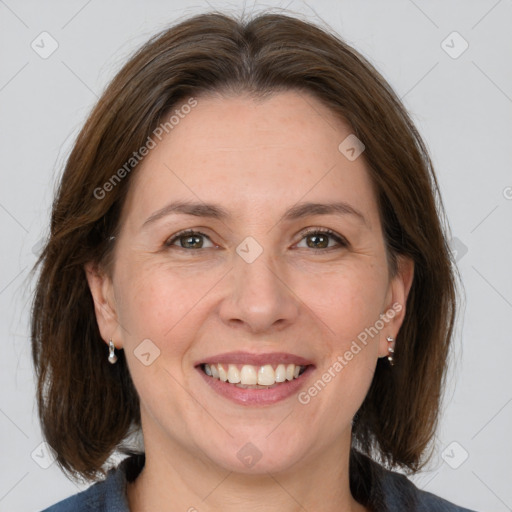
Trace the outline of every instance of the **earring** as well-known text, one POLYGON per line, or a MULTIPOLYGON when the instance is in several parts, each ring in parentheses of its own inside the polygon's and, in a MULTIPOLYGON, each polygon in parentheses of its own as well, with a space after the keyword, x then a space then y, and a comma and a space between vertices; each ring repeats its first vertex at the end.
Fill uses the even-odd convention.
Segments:
POLYGON ((395 364, 393 356, 394 352, 393 346, 391 346, 391 343, 395 341, 395 339, 389 336, 386 338, 389 343, 390 341, 390 345, 388 348, 388 352, 389 354, 387 358, 391 366, 395 366, 393 365, 395 364))
POLYGON ((109 353, 108 360, 111 364, 115 364, 117 360, 117 356, 115 354, 115 346, 111 338, 109 341, 109 353))

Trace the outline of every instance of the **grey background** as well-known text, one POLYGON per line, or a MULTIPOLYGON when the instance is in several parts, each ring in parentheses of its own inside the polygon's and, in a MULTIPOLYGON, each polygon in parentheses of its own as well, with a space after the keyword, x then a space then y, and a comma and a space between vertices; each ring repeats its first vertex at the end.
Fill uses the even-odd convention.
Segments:
MULTIPOLYGON (((512 510, 511 463, 512 394, 510 321, 512 317, 512 232, 512 177, 510 155, 512 119, 512 4, 511 0, 459 1, 311 1, 295 1, 246 4, 246 10, 257 12, 267 7, 287 8, 317 23, 328 22, 343 38, 370 59, 401 96, 430 149, 445 202, 466 296, 458 321, 447 391, 431 465, 411 479, 420 487, 472 509, 499 512, 512 510), (457 31, 470 46, 455 59, 465 43, 452 31, 457 31)), ((0 223, 1 235, 0 297, 0 440, 1 446, 0 511, 37 511, 81 489, 66 479, 52 461, 42 441, 34 400, 34 383, 28 331, 32 282, 28 276, 41 240, 47 233, 53 189, 73 140, 100 93, 131 52, 153 34, 180 18, 215 8, 239 13, 244 3, 173 1, 40 1, 0 0, 0 129, 1 151, 0 223), (32 41, 49 50, 51 41, 40 42, 44 30, 59 43, 56 51, 45 60, 31 48, 32 41)))

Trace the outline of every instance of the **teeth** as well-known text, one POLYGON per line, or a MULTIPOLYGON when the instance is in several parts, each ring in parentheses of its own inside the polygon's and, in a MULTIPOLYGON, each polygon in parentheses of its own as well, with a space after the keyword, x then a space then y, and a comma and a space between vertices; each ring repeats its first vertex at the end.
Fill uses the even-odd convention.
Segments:
POLYGON ((271 365, 266 365, 260 367, 258 371, 258 384, 267 386, 275 384, 275 373, 271 365))
POLYGON ((306 367, 293 364, 278 364, 275 368, 269 364, 257 367, 253 365, 244 365, 240 366, 235 364, 205 364, 203 366, 205 373, 213 378, 219 379, 222 381, 243 386, 253 386, 257 387, 264 386, 271 386, 275 384, 293 380, 299 377, 299 375, 306 367))
POLYGON ((276 369, 275 374, 275 381, 278 382, 284 382, 286 379, 286 368, 284 364, 279 364, 276 369))
POLYGON ((251 365, 245 365, 242 367, 241 374, 241 383, 245 385, 256 385, 258 380, 257 372, 255 367, 251 365))
POLYGON ((217 368, 218 368, 218 371, 220 380, 224 381, 225 383, 227 380, 227 374, 225 370, 221 364, 219 364, 217 368))
POLYGON ((227 378, 229 382, 234 384, 239 383, 240 383, 241 379, 240 376, 240 372, 237 367, 231 364, 228 367, 227 378))

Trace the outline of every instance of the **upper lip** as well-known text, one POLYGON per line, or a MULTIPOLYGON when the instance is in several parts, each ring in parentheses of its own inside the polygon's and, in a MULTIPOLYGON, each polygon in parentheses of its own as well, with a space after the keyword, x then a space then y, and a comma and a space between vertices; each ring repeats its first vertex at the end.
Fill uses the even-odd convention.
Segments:
POLYGON ((271 365, 282 363, 304 366, 312 365, 312 362, 304 358, 294 354, 281 352, 265 353, 257 354, 240 351, 224 353, 211 356, 196 362, 195 366, 203 364, 212 364, 223 363, 227 364, 231 363, 236 364, 245 364, 257 366, 262 366, 268 364, 273 364, 271 365))

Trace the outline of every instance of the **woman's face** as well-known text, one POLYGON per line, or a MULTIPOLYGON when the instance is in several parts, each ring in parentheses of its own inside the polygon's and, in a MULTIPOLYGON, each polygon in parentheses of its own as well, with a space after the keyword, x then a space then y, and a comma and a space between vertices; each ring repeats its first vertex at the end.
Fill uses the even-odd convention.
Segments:
POLYGON ((376 200, 363 157, 350 150, 350 130, 313 96, 288 90, 259 103, 247 97, 196 98, 197 103, 149 153, 138 167, 124 206, 111 276, 88 273, 102 336, 124 350, 140 401, 146 449, 173 450, 232 471, 259 472, 286 470, 296 463, 311 464, 349 447, 352 420, 369 389, 378 358, 388 355, 386 336, 396 337, 405 312, 404 306, 412 275, 412 265, 403 265, 401 275, 390 278, 376 200), (280 380, 269 388, 225 382, 224 369, 229 380, 267 384, 280 380), (307 368, 297 379, 294 371, 293 364, 307 368), (195 233, 178 236, 185 229, 195 233), (329 229, 333 234, 317 233, 329 229))

